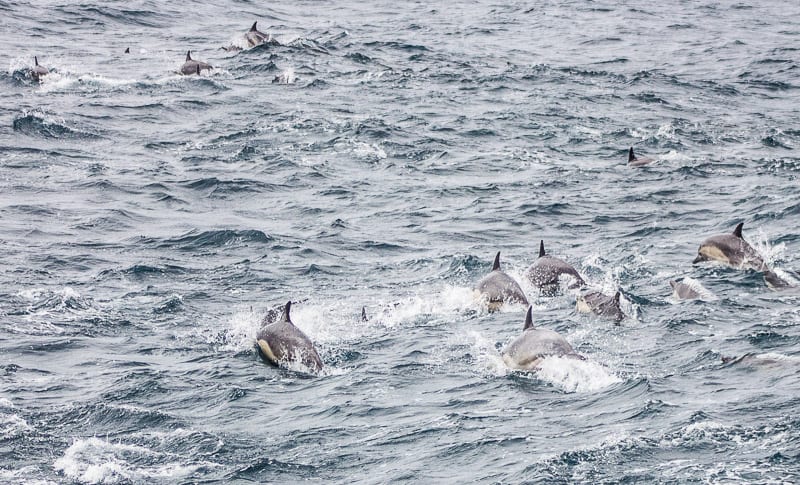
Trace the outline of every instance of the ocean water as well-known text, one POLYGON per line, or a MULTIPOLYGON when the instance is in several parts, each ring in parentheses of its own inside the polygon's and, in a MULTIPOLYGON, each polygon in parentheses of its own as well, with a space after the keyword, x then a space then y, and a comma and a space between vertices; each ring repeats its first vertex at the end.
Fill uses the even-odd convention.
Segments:
POLYGON ((112 2, 0 1, 0 481, 8 483, 165 483, 224 482, 419 483, 659 483, 790 483, 800 480, 800 290, 769 291, 760 273, 692 263, 700 241, 744 222, 744 237, 783 275, 800 269, 800 155, 800 4, 793 2, 642 1, 442 2, 112 2), (587 361, 547 358, 538 372, 511 372, 499 357, 503 347, 521 332, 525 308, 513 305, 491 315, 474 300, 471 288, 489 269, 498 250, 505 270, 520 281, 532 302, 536 325, 559 331, 587 361), (575 312, 575 293, 543 298, 522 278, 544 239, 549 253, 573 263, 596 290, 622 290, 627 318, 621 325, 575 312), (253 341, 266 310, 292 299, 294 321, 316 344, 327 369, 319 376, 267 366, 258 358, 253 341), (227 53, 254 21, 283 44, 227 53), (714 295, 704 301, 675 302, 668 280, 693 279, 714 295), (176 75, 188 50, 215 68, 199 77, 176 75), (37 84, 25 75, 34 56, 54 71, 37 84), (637 170, 626 165, 630 147, 657 162, 637 170))

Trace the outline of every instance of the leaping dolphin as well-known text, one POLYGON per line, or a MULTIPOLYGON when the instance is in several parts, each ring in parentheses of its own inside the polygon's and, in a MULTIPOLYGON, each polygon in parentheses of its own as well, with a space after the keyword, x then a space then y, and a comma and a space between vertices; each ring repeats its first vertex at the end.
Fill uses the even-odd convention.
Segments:
POLYGON ((702 242, 698 250, 698 255, 692 263, 695 264, 706 261, 719 261, 737 269, 754 269, 758 271, 767 271, 768 269, 762 258, 753 248, 748 242, 743 239, 742 233, 743 221, 736 226, 732 234, 724 234, 711 236, 702 242))
POLYGON ((185 62, 181 68, 181 73, 184 75, 200 74, 200 71, 204 69, 209 70, 213 68, 210 64, 192 59, 191 55, 191 51, 187 51, 185 62))
POLYGON ((498 309, 503 303, 521 303, 528 306, 528 301, 523 291, 519 285, 515 280, 500 269, 500 252, 497 253, 493 263, 492 271, 477 283, 474 290, 479 293, 481 298, 485 298, 488 302, 489 310, 494 311, 498 309))
POLYGON ((640 167, 654 162, 654 159, 645 157, 636 157, 634 153, 633 147, 630 147, 628 157, 628 164, 633 167, 640 167))
POLYGON ((510 343, 504 350, 502 356, 505 363, 510 369, 531 370, 536 369, 545 357, 551 356, 566 357, 585 360, 584 356, 578 355, 564 337, 552 330, 541 328, 534 328, 532 321, 532 306, 529 306, 527 312, 523 329, 523 333, 510 343))
MULTIPOLYGON (((323 364, 311 340, 298 328, 292 322, 290 318, 291 300, 285 306, 280 320, 266 324, 259 332, 256 339, 258 351, 263 360, 278 367, 285 367, 293 362, 299 362, 312 372, 318 372, 323 369, 323 364)), ((265 323, 270 314, 265 317, 265 323)))
POLYGON ((570 285, 570 289, 581 287, 585 285, 585 281, 573 267, 561 259, 546 254, 543 242, 541 239, 538 259, 529 267, 525 274, 529 281, 540 289, 543 294, 552 295, 558 291, 559 285, 559 279, 561 275, 570 275, 575 281, 570 285))
POLYGON ((620 291, 617 291, 612 297, 599 292, 590 292, 584 295, 579 296, 576 301, 576 308, 579 313, 593 313, 597 315, 615 320, 618 324, 626 316, 623 312, 620 305, 620 291))

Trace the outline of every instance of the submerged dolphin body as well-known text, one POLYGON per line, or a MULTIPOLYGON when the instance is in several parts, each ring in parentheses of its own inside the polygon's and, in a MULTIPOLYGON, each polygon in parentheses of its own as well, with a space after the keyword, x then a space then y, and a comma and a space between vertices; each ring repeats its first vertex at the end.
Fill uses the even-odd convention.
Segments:
POLYGON ((654 162, 654 159, 645 157, 636 157, 634 153, 633 147, 630 147, 628 157, 628 164, 633 167, 640 167, 654 162))
POLYGON ((528 306, 528 301, 523 291, 517 282, 511 277, 500 269, 500 252, 498 252, 494 260, 492 271, 477 283, 474 289, 480 294, 481 298, 485 298, 488 302, 490 312, 496 310, 504 303, 520 303, 528 306))
POLYGON ((191 51, 187 51, 185 62, 181 68, 181 74, 185 75, 200 74, 201 70, 205 69, 209 70, 213 68, 210 64, 200 61, 195 60, 191 58, 191 51))
POLYGON ((597 315, 615 320, 618 324, 626 316, 623 312, 620 305, 620 298, 621 294, 618 290, 612 297, 599 292, 590 292, 578 297, 576 303, 576 308, 578 312, 585 313, 593 313, 597 315))
MULTIPOLYGON (((314 373, 322 370, 323 364, 311 340, 298 328, 292 322, 290 318, 291 300, 285 306, 280 319, 267 324, 259 331, 256 340, 258 351, 263 360, 278 367, 285 367, 294 362, 298 362, 314 373)), ((270 316, 268 312, 265 323, 270 316)))
POLYGON ((684 282, 680 282, 676 280, 670 280, 669 283, 673 291, 672 297, 677 300, 687 300, 702 299, 703 297, 695 288, 688 284, 684 282))
POLYGON ((529 306, 526 316, 522 334, 505 347, 502 356, 504 361, 510 369, 531 370, 536 369, 545 357, 551 356, 566 357, 585 360, 584 356, 578 355, 564 337, 552 330, 540 328, 534 328, 532 321, 532 307, 529 306))
POLYGON ((706 261, 719 261, 737 269, 753 269, 759 271, 767 271, 768 269, 762 258, 748 242, 744 240, 742 234, 743 222, 737 225, 732 234, 726 234, 716 235, 709 237, 702 242, 698 250, 698 254, 693 263, 694 264, 706 261))
POLYGON ((525 275, 531 283, 539 288, 543 294, 550 295, 554 294, 558 291, 560 275, 569 275, 575 280, 570 286, 570 288, 576 288, 584 286, 585 282, 578 272, 571 265, 560 259, 546 254, 543 242, 541 239, 538 259, 528 268, 525 275))

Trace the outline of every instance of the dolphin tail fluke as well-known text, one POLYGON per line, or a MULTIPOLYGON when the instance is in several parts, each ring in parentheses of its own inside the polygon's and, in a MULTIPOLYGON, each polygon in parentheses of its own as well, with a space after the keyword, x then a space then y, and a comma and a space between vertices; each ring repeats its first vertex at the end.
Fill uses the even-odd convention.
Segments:
POLYGON ((529 306, 526 315, 523 331, 530 329, 533 329, 534 327, 532 320, 532 306, 529 306))
POLYGON ((733 235, 739 238, 743 238, 742 234, 743 222, 740 222, 736 227, 733 232, 733 235))
POLYGON ((541 257, 545 255, 546 254, 545 251, 543 240, 540 240, 539 257, 541 257))
POLYGON ((282 322, 286 322, 291 323, 290 315, 291 301, 288 301, 285 306, 284 309, 281 319, 282 322))
POLYGON ((257 20, 252 26, 250 29, 250 32, 254 32, 257 31, 257 20))
POLYGON ((492 271, 501 269, 500 268, 500 252, 498 251, 494 259, 492 270, 492 271))
POLYGON ((192 60, 190 53, 192 51, 189 50, 188 52, 187 50, 186 59, 184 60, 188 61, 192 60))
POLYGON ((634 154, 633 147, 630 147, 629 152, 628 161, 629 163, 636 160, 636 158, 634 154))

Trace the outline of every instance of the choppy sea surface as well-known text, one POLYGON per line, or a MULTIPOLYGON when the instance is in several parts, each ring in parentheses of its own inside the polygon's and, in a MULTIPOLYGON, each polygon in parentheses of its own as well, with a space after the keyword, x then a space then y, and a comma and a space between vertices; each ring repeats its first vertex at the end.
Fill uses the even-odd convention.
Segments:
POLYGON ((787 275, 800 267, 800 81, 800 3, 783 1, 301 2, 0 1, 0 481, 8 483, 134 483, 239 482, 404 483, 628 482, 788 483, 800 481, 800 290, 770 291, 758 272, 691 264, 701 240, 744 222, 744 235, 772 266, 787 275), (518 304, 491 314, 475 301, 471 288, 489 269, 498 250, 505 270, 520 281, 532 302, 535 325, 559 331, 587 361, 548 358, 537 372, 510 371, 499 357, 504 346, 521 332, 525 309, 518 304), (550 253, 574 264, 596 290, 622 290, 627 318, 620 324, 576 312, 574 291, 543 298, 523 277, 543 238, 550 253), (253 344, 266 310, 292 299, 294 322, 314 341, 327 368, 320 376, 266 366, 253 344), (704 301, 672 300, 669 279, 694 278, 715 296, 704 301), (226 52, 254 22, 283 44, 226 52), (176 74, 189 50, 215 68, 197 77, 176 74), (25 74, 35 56, 53 72, 37 84, 25 74), (639 169, 627 166, 628 147, 657 161, 639 169))

